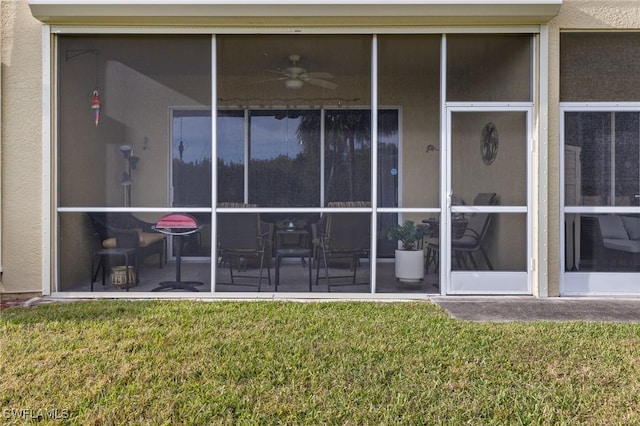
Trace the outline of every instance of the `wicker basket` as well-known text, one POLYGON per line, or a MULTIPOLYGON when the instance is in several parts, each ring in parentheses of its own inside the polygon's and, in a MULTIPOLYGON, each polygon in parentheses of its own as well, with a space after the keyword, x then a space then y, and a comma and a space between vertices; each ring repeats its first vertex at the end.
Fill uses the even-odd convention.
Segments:
POLYGON ((127 269, 128 267, 129 285, 128 283, 129 288, 136 286, 136 275, 135 268, 132 266, 124 267, 126 266, 116 266, 111 268, 111 281, 114 286, 121 289, 127 288, 127 269))

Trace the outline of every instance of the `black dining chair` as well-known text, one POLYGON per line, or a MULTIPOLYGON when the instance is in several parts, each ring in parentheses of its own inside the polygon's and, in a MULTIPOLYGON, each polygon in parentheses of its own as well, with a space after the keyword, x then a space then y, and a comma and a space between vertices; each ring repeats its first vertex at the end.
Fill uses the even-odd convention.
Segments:
POLYGON ((236 283, 235 278, 258 278, 257 286, 259 292, 263 278, 263 272, 266 267, 268 284, 271 285, 270 262, 271 244, 273 232, 273 224, 268 224, 261 221, 259 213, 248 212, 250 213, 219 213, 217 221, 218 235, 218 250, 221 257, 220 265, 229 264, 230 284, 235 285, 248 285, 236 283), (259 270, 258 276, 234 274, 234 267, 239 272, 244 272, 256 262, 259 270))
MULTIPOLYGON (((466 259, 468 258, 474 270, 479 270, 479 265, 474 257, 474 253, 479 252, 482 256, 486 265, 489 270, 494 270, 493 266, 487 254, 484 246, 486 237, 490 227, 493 217, 493 213, 480 212, 476 212, 471 214, 468 218, 463 232, 455 232, 451 240, 451 248, 454 256, 459 267, 469 269, 466 259)), ((439 263, 439 256, 440 238, 429 238, 427 241, 427 256, 426 269, 433 262, 437 270, 439 263)), ((496 193, 478 193, 473 201, 473 205, 481 206, 484 205, 496 205, 499 201, 496 193)))
POLYGON ((320 265, 321 261, 325 271, 325 278, 330 292, 332 286, 344 285, 369 284, 369 283, 357 283, 357 271, 360 264, 360 259, 368 257, 370 252, 370 237, 371 215, 367 213, 359 213, 337 212, 324 215, 320 222, 314 226, 314 250, 317 257, 316 264, 316 285, 319 280, 320 265), (329 265, 340 261, 348 266, 352 272, 348 275, 339 275, 329 276, 329 265), (337 278, 351 278, 351 283, 334 283, 337 278))

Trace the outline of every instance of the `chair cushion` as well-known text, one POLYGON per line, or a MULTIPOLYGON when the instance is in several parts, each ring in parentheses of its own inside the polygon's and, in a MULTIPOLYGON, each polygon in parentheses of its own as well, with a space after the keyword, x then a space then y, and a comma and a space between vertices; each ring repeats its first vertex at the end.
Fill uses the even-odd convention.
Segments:
POLYGON ((622 221, 621 216, 617 215, 604 215, 602 216, 598 216, 599 225, 601 233, 603 239, 630 239, 625 228, 622 221))
MULTIPOLYGON (((147 247, 153 244, 165 239, 165 235, 158 233, 152 233, 144 232, 138 229, 139 245, 141 247, 147 247)), ((103 248, 117 248, 116 238, 109 238, 102 241, 103 248)))
POLYGON ((348 208, 356 208, 371 207, 371 202, 369 201, 334 201, 332 202, 328 202, 327 206, 329 207, 348 208))
POLYGON ((474 199, 473 201, 474 205, 493 205, 497 204, 497 198, 496 200, 497 194, 495 193, 478 193, 474 199))
POLYGON ((254 208, 259 206, 256 204, 251 204, 236 202, 222 202, 217 204, 218 209, 219 208, 254 208))
POLYGON ((452 247, 455 249, 473 249, 479 247, 479 239, 472 235, 467 234, 462 236, 461 238, 452 240, 452 247))
POLYGON ((622 220, 625 228, 628 234, 630 239, 635 240, 640 240, 640 217, 622 216, 622 220))
POLYGON ((618 239, 603 239, 603 243, 605 247, 609 249, 622 251, 632 253, 640 253, 640 240, 618 239))
POLYGON ((167 237, 159 233, 139 232, 139 243, 140 247, 147 247, 153 244, 163 240, 167 237))

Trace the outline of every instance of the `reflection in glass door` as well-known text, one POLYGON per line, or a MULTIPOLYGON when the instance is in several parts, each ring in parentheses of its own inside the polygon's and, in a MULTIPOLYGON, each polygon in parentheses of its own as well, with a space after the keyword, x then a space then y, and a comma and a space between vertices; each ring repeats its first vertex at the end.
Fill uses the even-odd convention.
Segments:
MULTIPOLYGON (((400 171, 399 158, 399 121, 398 110, 379 110, 378 117, 378 182, 377 195, 378 205, 384 207, 399 207, 399 175, 400 171)), ((378 238, 377 258, 393 258, 397 243, 385 238, 378 238)), ((377 234, 383 236, 392 224, 398 223, 398 213, 388 213, 379 216, 377 223, 377 234)))
MULTIPOLYGON (((211 157, 211 109, 174 109, 172 113, 171 134, 171 179, 170 198, 172 207, 179 207, 194 208, 211 206, 211 172, 212 168, 211 157)), ((208 258, 211 252, 210 237, 206 231, 210 228, 211 214, 192 213, 203 227, 203 231, 183 238, 184 243, 181 254, 183 258, 208 258)), ((175 258, 173 239, 170 239, 170 252, 175 258)))
MULTIPOLYGON (((371 199, 371 111, 367 109, 290 109, 280 108, 258 109, 242 110, 218 110, 217 136, 218 174, 218 204, 245 203, 272 208, 310 208, 327 207, 331 203, 360 202, 369 203, 371 199)), ((379 176, 378 203, 385 207, 398 207, 399 177, 400 111, 395 108, 385 108, 378 111, 378 168, 385 171, 379 176)), ((382 235, 391 223, 397 223, 397 213, 388 213, 378 223, 378 256, 392 257, 396 245, 382 235)), ((288 219, 300 220, 309 224, 319 221, 319 213, 303 213, 277 212, 265 216, 272 222, 288 219)))
POLYGON ((528 107, 477 108, 449 108, 448 113, 449 162, 450 168, 448 183, 448 211, 443 228, 444 238, 442 245, 445 249, 442 260, 450 276, 448 294, 532 294, 528 270, 530 254, 529 217, 528 211, 529 197, 529 145, 531 124, 530 120, 531 112, 528 107))
POLYGON ((249 115, 249 130, 248 151, 249 155, 248 180, 248 202, 260 206, 289 208, 294 207, 317 207, 320 201, 320 156, 319 152, 320 142, 320 114, 318 110, 303 110, 284 109, 280 110, 250 110, 249 115))

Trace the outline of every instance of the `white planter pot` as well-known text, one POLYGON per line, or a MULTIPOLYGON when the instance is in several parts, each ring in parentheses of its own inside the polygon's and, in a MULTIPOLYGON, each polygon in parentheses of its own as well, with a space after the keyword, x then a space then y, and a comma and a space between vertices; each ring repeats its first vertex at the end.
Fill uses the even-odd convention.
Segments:
POLYGON ((401 281, 412 282, 420 282, 424 277, 424 254, 422 250, 395 250, 395 274, 397 279, 401 281))

